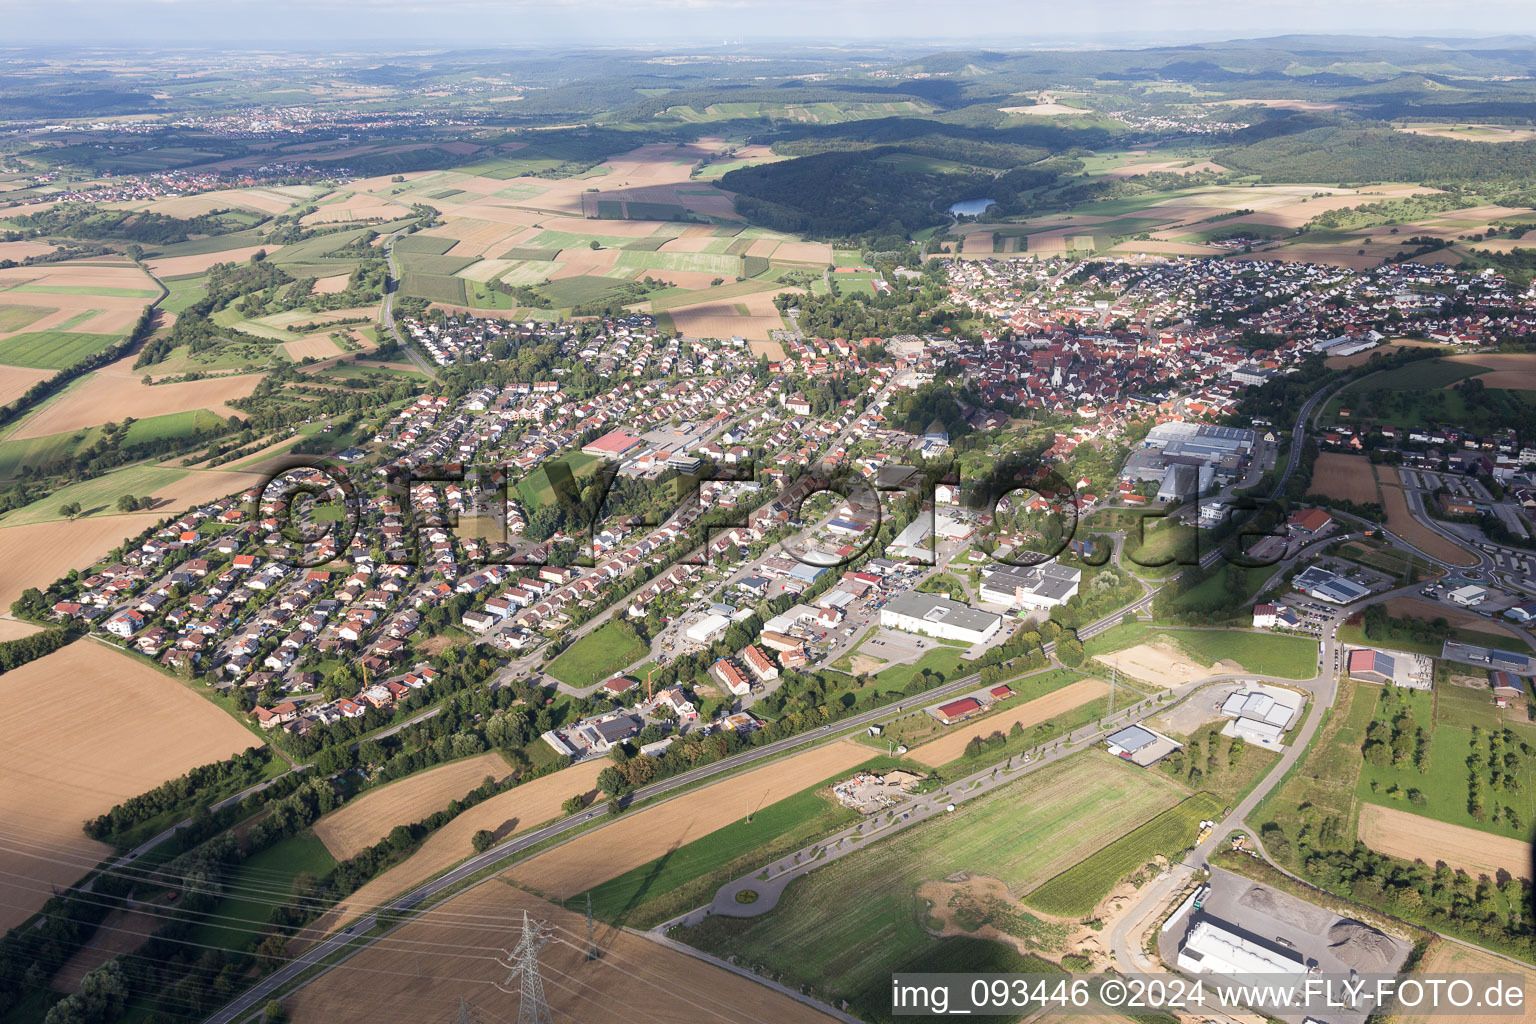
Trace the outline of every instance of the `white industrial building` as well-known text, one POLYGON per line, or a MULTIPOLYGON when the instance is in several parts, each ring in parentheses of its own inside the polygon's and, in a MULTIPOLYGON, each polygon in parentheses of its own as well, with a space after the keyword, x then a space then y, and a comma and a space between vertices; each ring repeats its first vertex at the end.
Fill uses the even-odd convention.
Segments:
POLYGON ((1481 604, 1489 596, 1486 588, 1474 585, 1467 585, 1451 591, 1446 596, 1453 602, 1464 607, 1471 607, 1481 604))
POLYGON ((972 608, 939 595, 910 591, 892 598, 881 610, 881 626, 973 644, 987 641, 997 633, 1002 621, 1001 616, 972 608))
POLYGON ((1252 975, 1277 974, 1306 974, 1307 970, 1303 957, 1291 950, 1268 948, 1225 929, 1208 920, 1202 920, 1195 924, 1187 934, 1177 957, 1177 967, 1195 973, 1213 973, 1236 979, 1252 975))
POLYGON ((978 593, 981 600, 1018 609, 1041 610, 1063 605, 1078 593, 1082 571, 1053 561, 1034 566, 997 568, 983 576, 978 593))
POLYGON ((1247 688, 1235 692, 1222 703, 1221 713, 1230 720, 1223 728, 1222 735, 1241 737, 1247 742, 1274 749, 1281 747, 1281 739, 1297 720, 1305 699, 1300 693, 1282 688, 1253 683, 1247 688))
POLYGON ((728 616, 716 613, 707 616, 688 627, 685 634, 688 640, 699 643, 708 643, 722 635, 730 625, 731 621, 728 616))

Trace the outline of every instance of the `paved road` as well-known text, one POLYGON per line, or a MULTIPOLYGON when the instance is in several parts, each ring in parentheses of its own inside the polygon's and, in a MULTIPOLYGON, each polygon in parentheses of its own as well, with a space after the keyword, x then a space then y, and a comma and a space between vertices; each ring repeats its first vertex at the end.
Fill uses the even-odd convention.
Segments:
MULTIPOLYGON (((666 779, 636 791, 632 799, 638 801, 662 796, 714 776, 737 771, 768 758, 833 741, 899 712, 888 706, 850 716, 829 727, 793 736, 666 779)), ((574 831, 607 814, 606 807, 598 807, 517 836, 467 860, 445 874, 414 889, 383 907, 384 912, 409 910, 479 872, 511 866, 527 848, 574 831)), ((378 920, 378 910, 359 919, 349 928, 317 943, 208 1018, 208 1024, 229 1024, 260 1005, 294 979, 355 940, 358 944, 342 958, 349 958, 381 937, 367 934, 378 920)), ((981 684, 979 673, 956 679, 904 701, 902 706, 931 703, 950 694, 972 690, 981 684)), ((1091 635, 1120 622, 1124 608, 1080 630, 1080 635, 1091 635)), ((1137 602, 1137 607, 1151 601, 1150 594, 1137 602)))
POLYGON ((868 845, 862 841, 886 837, 948 812, 950 807, 990 793, 1019 777, 1089 748, 1111 732, 1167 709, 1154 698, 1147 698, 1099 721, 1052 740, 1050 747, 1033 748, 1026 761, 1021 754, 982 768, 931 793, 912 797, 818 842, 784 856, 773 863, 724 884, 707 905, 657 927, 663 933, 675 924, 692 924, 712 914, 736 917, 755 917, 772 910, 791 881, 868 845), (752 903, 738 902, 737 894, 749 890, 758 894, 752 903))
MULTIPOLYGON (((517 837, 470 858, 445 874, 418 887, 387 905, 385 911, 406 911, 481 871, 505 866, 531 846, 583 827, 607 810, 595 808, 517 837)), ((342 959, 352 957, 379 937, 367 935, 377 921, 378 911, 360 919, 346 930, 316 944, 208 1018, 209 1024, 230 1024, 322 960, 342 950, 357 932, 364 935, 342 959)), ((665 795, 695 782, 800 748, 827 742, 893 713, 891 708, 879 708, 840 721, 835 734, 826 729, 798 735, 671 778, 636 791, 634 801, 665 795)), ((1282 761, 1201 847, 1212 850, 1266 794, 1305 747, 1320 723, 1323 707, 1332 702, 1336 680, 1335 672, 1327 676, 1326 701, 1314 700, 1306 723, 1282 761)), ((1302 408, 1294 433, 1289 462, 1273 493, 1278 494, 1297 465, 1309 418, 1328 392, 1318 392, 1302 408)), ((1120 622, 1126 611, 1144 609, 1155 596, 1151 591, 1136 602, 1082 628, 1077 634, 1086 639, 1120 622)), ((905 703, 927 703, 946 695, 975 688, 980 680, 979 673, 943 684, 905 703)), ((1336 639, 1328 639, 1320 662, 1325 672, 1331 672, 1336 639)), ((1233 678, 1266 678, 1246 673, 1233 678)), ((393 253, 388 254, 393 277, 393 253)), ((1294 686, 1295 680, 1276 680, 1294 686)), ((1322 684, 1322 674, 1311 682, 1322 684)))
MULTIPOLYGON (((114 873, 128 867, 141 856, 169 839, 181 829, 192 824, 192 818, 187 818, 168 828, 115 859, 90 880, 79 888, 83 891, 90 891, 96 878, 102 873, 114 873)), ((287 775, 305 771, 310 766, 304 765, 293 768, 279 776, 255 784, 209 806, 209 811, 215 813, 269 787, 287 775)))
POLYGON ((381 319, 400 348, 415 365, 431 378, 436 379, 436 369, 423 357, 414 344, 408 342, 399 331, 393 311, 394 298, 400 283, 393 247, 404 231, 397 231, 387 236, 383 244, 387 262, 388 276, 381 311, 381 319))

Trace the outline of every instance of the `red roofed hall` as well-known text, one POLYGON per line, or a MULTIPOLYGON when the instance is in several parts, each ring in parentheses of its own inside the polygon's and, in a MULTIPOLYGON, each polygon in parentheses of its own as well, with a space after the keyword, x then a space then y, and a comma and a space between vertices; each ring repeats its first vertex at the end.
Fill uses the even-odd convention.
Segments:
POLYGON ((643 443, 641 436, 624 429, 615 429, 582 447, 583 454, 599 456, 614 459, 619 459, 643 443))
POLYGON ((941 706, 937 710, 938 717, 947 724, 961 719, 981 708, 981 703, 977 699, 966 697, 941 706))

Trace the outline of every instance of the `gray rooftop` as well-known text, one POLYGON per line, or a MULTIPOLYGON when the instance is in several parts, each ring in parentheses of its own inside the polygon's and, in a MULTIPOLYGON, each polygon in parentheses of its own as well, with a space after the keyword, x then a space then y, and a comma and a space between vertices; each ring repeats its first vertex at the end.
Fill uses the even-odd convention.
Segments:
POLYGON ((908 591, 891 599, 885 607, 894 613, 910 616, 932 622, 939 622, 975 631, 983 631, 991 627, 1000 617, 995 614, 975 609, 942 596, 908 591))

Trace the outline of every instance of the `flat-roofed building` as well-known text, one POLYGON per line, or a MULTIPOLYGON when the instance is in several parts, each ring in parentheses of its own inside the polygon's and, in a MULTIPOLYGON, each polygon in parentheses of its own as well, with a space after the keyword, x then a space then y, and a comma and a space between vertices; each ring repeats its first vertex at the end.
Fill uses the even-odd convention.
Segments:
POLYGON ((974 644, 986 642, 998 633, 1002 620, 1001 616, 976 609, 941 596, 910 591, 892 598, 881 610, 881 626, 974 644))
POLYGON ((982 580, 978 595, 983 601, 1004 604, 1011 608, 1034 610, 1046 609, 1065 604, 1078 592, 1082 571, 1052 561, 1037 566, 1000 568, 987 573, 982 580))
POLYGON ((1176 958, 1179 968, 1195 973, 1214 973, 1234 978, 1270 974, 1306 974, 1307 968, 1302 956, 1293 950, 1266 946, 1221 927, 1210 920, 1200 920, 1189 930, 1176 958))

